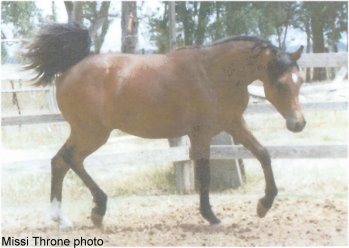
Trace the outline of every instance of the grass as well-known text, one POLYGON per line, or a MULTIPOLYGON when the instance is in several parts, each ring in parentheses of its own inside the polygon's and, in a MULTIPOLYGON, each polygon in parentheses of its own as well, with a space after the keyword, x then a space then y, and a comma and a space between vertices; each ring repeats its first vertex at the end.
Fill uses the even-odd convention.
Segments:
POLYGON ((272 144, 279 145, 283 144, 294 145, 330 144, 347 144, 348 136, 347 130, 348 126, 348 117, 346 112, 340 111, 331 111, 327 112, 308 112, 304 114, 307 121, 307 125, 303 131, 299 133, 293 133, 288 131, 285 127, 285 121, 279 114, 263 115, 250 115, 246 116, 247 121, 252 131, 262 144, 272 144))
MULTIPOLYGON (((126 195, 150 195, 173 194, 176 192, 175 174, 173 164, 165 164, 152 166, 148 168, 143 168, 134 173, 129 173, 126 176, 121 174, 113 173, 111 168, 94 169, 88 170, 95 180, 110 197, 116 197, 126 195)), ((32 175, 24 174, 19 174, 11 175, 11 173, 3 172, 1 186, 2 202, 3 206, 15 204, 24 204, 31 201, 34 197, 38 201, 46 202, 49 198, 50 178, 50 173, 32 175)), ((71 200, 77 200, 91 197, 90 192, 77 175, 69 170, 64 180, 63 195, 71 200)))

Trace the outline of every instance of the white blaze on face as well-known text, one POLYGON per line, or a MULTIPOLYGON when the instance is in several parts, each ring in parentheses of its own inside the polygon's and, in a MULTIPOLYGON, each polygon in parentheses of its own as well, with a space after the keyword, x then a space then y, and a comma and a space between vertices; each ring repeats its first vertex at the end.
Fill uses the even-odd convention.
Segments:
POLYGON ((298 75, 296 73, 292 73, 291 78, 292 78, 292 82, 295 83, 299 82, 298 81, 298 75))

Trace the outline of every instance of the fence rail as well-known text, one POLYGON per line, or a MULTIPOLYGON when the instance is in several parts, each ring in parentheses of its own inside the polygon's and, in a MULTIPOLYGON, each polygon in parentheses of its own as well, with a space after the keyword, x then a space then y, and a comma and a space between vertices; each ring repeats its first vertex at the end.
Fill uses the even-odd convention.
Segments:
POLYGON ((314 53, 302 54, 301 58, 297 61, 298 65, 301 67, 310 67, 314 68, 319 67, 338 67, 347 66, 348 62, 348 53, 344 52, 340 52, 338 53, 314 53))
MULTIPOLYGON (((85 163, 87 167, 92 167, 101 165, 101 163, 106 164, 146 164, 154 163, 177 162, 189 161, 189 146, 181 146, 179 147, 174 147, 161 149, 147 150, 143 150, 124 153, 116 153, 92 155, 86 159, 85 163)), ((346 158, 348 157, 348 147, 345 145, 300 145, 294 146, 266 146, 266 149, 269 151, 271 158, 280 159, 292 159, 296 158, 311 159, 346 158)), ((221 145, 217 146, 211 146, 211 154, 210 158, 213 160, 225 160, 242 158, 243 159, 250 159, 255 157, 245 148, 238 145, 221 145)), ((51 169, 49 165, 51 158, 44 158, 42 159, 28 160, 2 163, 2 167, 7 170, 13 170, 20 171, 20 169, 25 169, 24 164, 32 171, 35 169, 39 169, 47 172, 51 169)))
MULTIPOLYGON (((44 115, 34 115, 22 116, 2 117, 2 121, 1 125, 4 126, 23 125, 34 124, 53 123, 58 122, 62 122, 65 120, 61 114, 46 114, 44 115)), ((348 110, 348 102, 342 101, 336 102, 317 102, 303 103, 302 106, 305 111, 343 111, 348 110)), ((264 103, 262 104, 249 105, 245 112, 246 114, 259 113, 276 113, 275 108, 270 104, 266 104, 264 103)))

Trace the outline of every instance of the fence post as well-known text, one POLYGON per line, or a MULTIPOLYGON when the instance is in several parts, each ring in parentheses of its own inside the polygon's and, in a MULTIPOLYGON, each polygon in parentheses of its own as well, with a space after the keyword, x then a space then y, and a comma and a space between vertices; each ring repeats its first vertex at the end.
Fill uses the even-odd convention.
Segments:
MULTIPOLYGON (((243 182, 243 176, 241 172, 238 159, 217 160, 211 159, 210 162, 211 179, 210 190, 221 190, 229 188, 238 188, 243 182)), ((217 135, 213 137, 211 141, 211 145, 232 145, 233 143, 232 137, 228 133, 222 132, 217 135)))
MULTIPOLYGON (((174 162, 176 178, 176 188, 178 193, 181 194, 189 194, 195 192, 195 184, 194 165, 192 160, 190 160, 186 161, 174 162)), ((189 146, 190 144, 189 139, 186 135, 182 137, 174 138, 169 140, 170 147, 181 146, 189 146)))
MULTIPOLYGON (((243 181, 243 177, 240 168, 239 163, 237 159, 218 160, 210 159, 210 173, 211 179, 210 190, 221 190, 229 188, 236 188, 240 186, 243 181)), ((194 192, 197 188, 195 181, 195 170, 193 160, 188 160, 190 161, 174 162, 176 177, 176 186, 178 194, 189 194, 194 192)), ((232 137, 225 132, 221 132, 221 133, 213 137, 211 141, 211 145, 233 145, 232 137)), ((178 146, 189 146, 190 144, 189 140, 187 136, 177 138, 169 139, 169 143, 171 147, 178 146)))

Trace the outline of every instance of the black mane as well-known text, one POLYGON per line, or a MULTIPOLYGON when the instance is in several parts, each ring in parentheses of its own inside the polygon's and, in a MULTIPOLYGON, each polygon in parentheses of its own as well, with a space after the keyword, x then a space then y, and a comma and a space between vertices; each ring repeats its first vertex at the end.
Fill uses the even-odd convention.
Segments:
MULTIPOLYGON (((275 46, 268 40, 260 38, 253 36, 234 36, 225 38, 215 41, 207 46, 212 46, 224 44, 229 42, 240 41, 244 41, 256 43, 255 44, 252 49, 253 50, 259 48, 261 53, 265 49, 269 49, 273 52, 276 57, 276 59, 270 62, 268 66, 268 72, 272 80, 273 81, 277 80, 278 77, 289 69, 293 66, 298 66, 296 62, 291 59, 288 53, 279 48, 275 46)), ((260 54, 259 52, 257 56, 260 54)))
POLYGON ((213 42, 210 46, 218 45, 234 41, 247 41, 254 42, 255 44, 254 48, 258 47, 264 49, 269 48, 275 51, 280 50, 275 46, 268 40, 260 38, 253 36, 232 36, 230 37, 224 38, 213 42))

